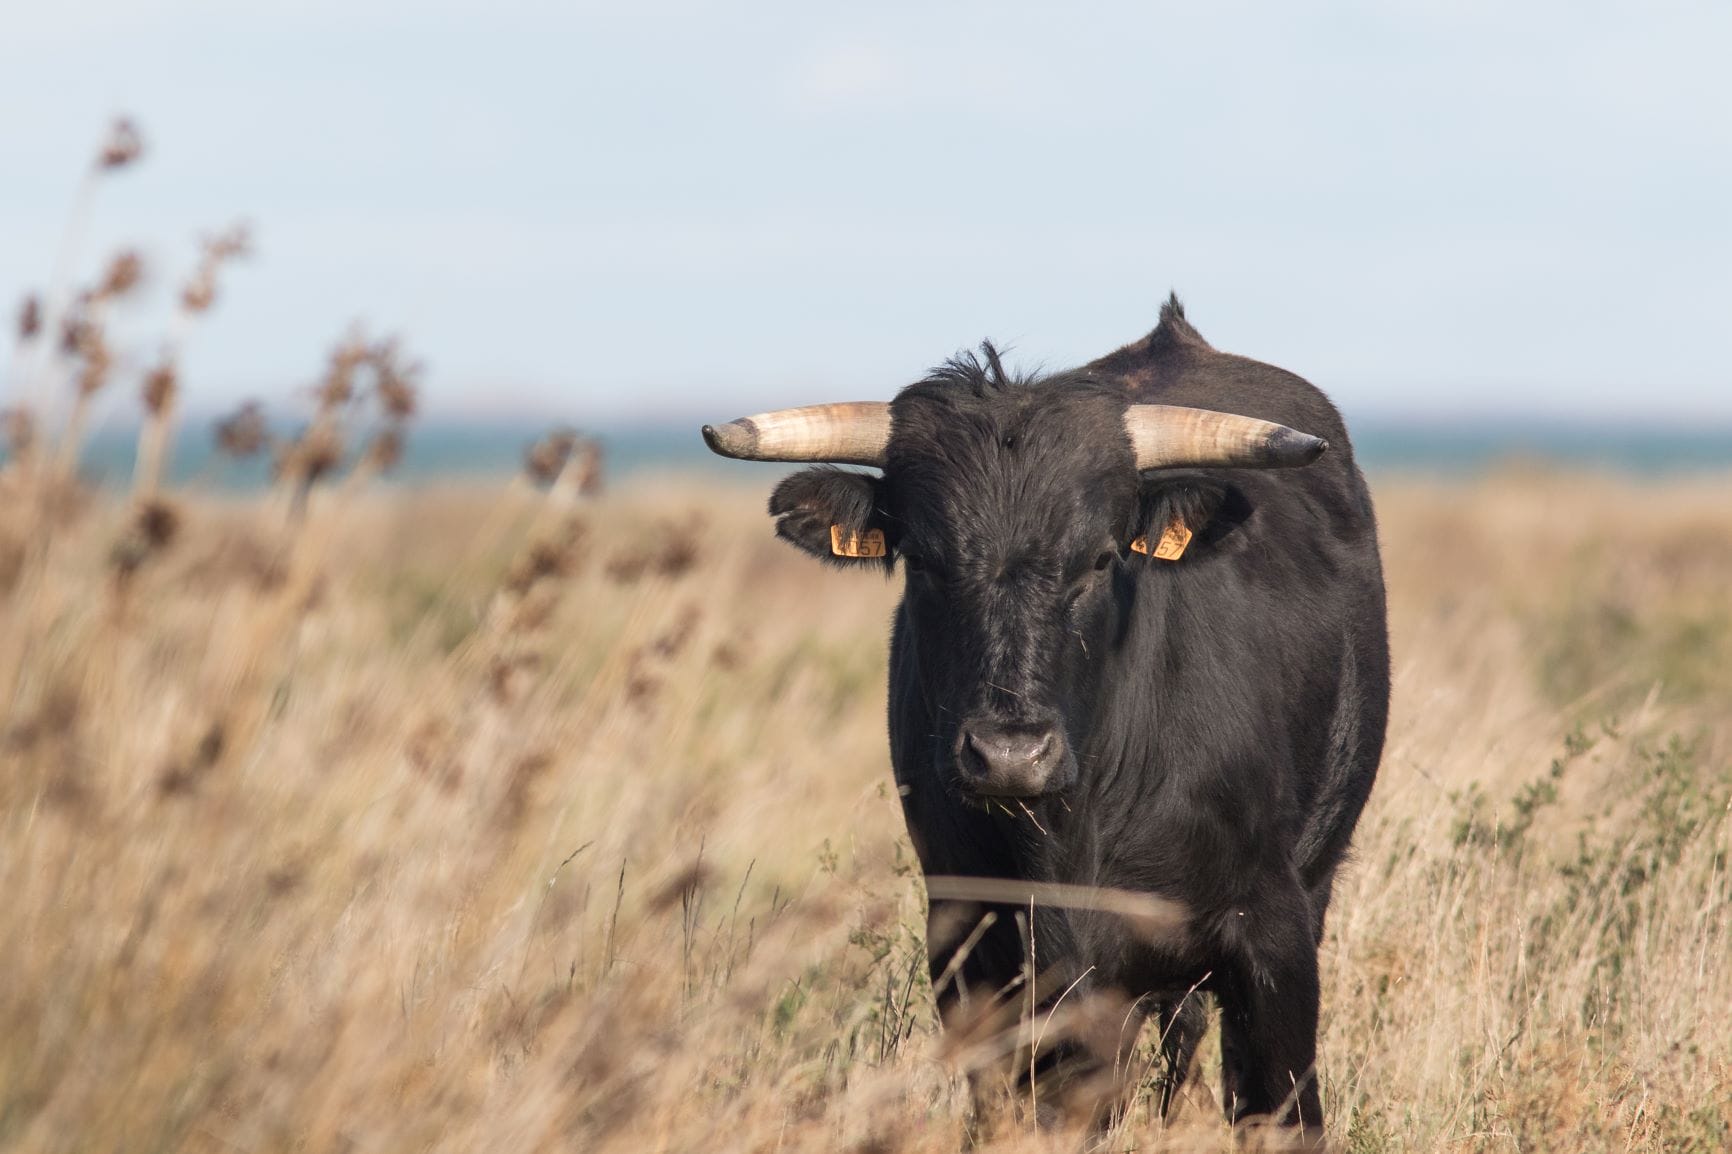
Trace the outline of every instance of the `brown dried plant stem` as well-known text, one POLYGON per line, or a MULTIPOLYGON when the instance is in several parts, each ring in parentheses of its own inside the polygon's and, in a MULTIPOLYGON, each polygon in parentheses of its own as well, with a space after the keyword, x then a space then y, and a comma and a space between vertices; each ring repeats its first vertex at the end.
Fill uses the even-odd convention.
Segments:
POLYGON ((60 437, 58 460, 55 467, 55 484, 68 485, 75 481, 90 409, 95 397, 105 383, 108 354, 103 335, 110 299, 107 294, 98 294, 92 299, 85 322, 89 346, 82 350, 87 362, 96 357, 104 358, 101 364, 87 363, 84 377, 79 380, 74 392, 73 403, 60 437))
POLYGON ((146 413, 140 429, 134 470, 133 493, 135 504, 142 504, 156 498, 160 490, 178 399, 178 357, 183 342, 193 323, 193 314, 182 307, 175 315, 174 325, 161 360, 146 380, 146 413))
POLYGON ((272 698, 264 689, 266 683, 281 667, 294 638, 325 581, 332 542, 340 528, 344 513, 379 473, 379 465, 370 454, 363 456, 326 501, 312 501, 309 488, 301 503, 310 511, 287 537, 282 580, 276 588, 266 593, 247 619, 237 644, 230 648, 216 675, 218 709, 209 719, 195 726, 188 737, 201 744, 209 733, 221 733, 221 748, 207 761, 210 769, 220 768, 240 752, 254 749, 272 698))
POLYGON ((64 322, 74 268, 91 218, 95 192, 105 172, 100 165, 88 168, 77 186, 43 301, 42 335, 35 343, 35 363, 26 369, 26 381, 18 401, 39 414, 50 408, 55 386, 58 335, 64 322))
POLYGON ((27 393, 30 383, 30 371, 43 341, 40 298, 33 296, 26 299, 18 318, 17 335, 5 381, 6 388, 5 399, 0 406, 0 449, 5 450, 6 460, 0 463, 0 477, 20 471, 20 466, 31 453, 37 410, 28 402, 27 393))
POLYGON ((112 121, 97 154, 79 181, 57 251, 39 317, 40 337, 34 342, 35 364, 25 370, 26 378, 16 399, 19 405, 41 415, 51 406, 56 383, 54 371, 58 348, 57 338, 65 321, 73 276, 92 215, 96 191, 104 178, 134 165, 144 151, 136 126, 124 116, 112 121))
POLYGON ((565 537, 577 519, 587 472, 590 467, 587 456, 579 449, 570 453, 550 486, 530 526, 529 539, 535 541, 544 539, 551 533, 565 537))
POLYGON ((201 240, 199 260, 179 293, 178 306, 158 365, 145 378, 143 396, 147 413, 140 432, 134 478, 134 500, 141 507, 157 498, 171 443, 173 422, 179 399, 179 361, 186 340, 196 320, 210 311, 217 298, 218 276, 226 264, 249 253, 251 243, 248 228, 242 223, 201 240))
MULTIPOLYGON (((475 669, 485 669, 496 684, 490 700, 501 707, 519 696, 509 689, 524 649, 526 619, 536 615, 530 607, 534 597, 552 598, 554 587, 570 566, 572 545, 582 529, 573 489, 557 482, 541 498, 534 511, 522 547, 512 563, 501 586, 494 592, 481 629, 468 649, 475 669)), ((496 707, 489 711, 498 722, 503 712, 496 707)))
POLYGON ((75 397, 65 426, 62 431, 55 471, 57 481, 63 484, 73 481, 76 477, 93 395, 80 390, 75 397))

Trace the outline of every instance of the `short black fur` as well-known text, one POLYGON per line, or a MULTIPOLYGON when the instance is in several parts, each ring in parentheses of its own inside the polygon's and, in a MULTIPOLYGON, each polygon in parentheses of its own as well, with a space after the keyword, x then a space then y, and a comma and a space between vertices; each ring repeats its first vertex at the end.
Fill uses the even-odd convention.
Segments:
MULTIPOLYGON (((1043 907, 1035 913, 1036 966, 1062 989, 1110 991, 1166 1022, 1166 1059, 1182 1077, 1201 1029, 1194 990, 1209 990, 1221 1008, 1227 1109, 1234 1117, 1271 1116, 1315 1139, 1322 1131, 1314 1068, 1319 995, 1316 958, 1334 878, 1377 772, 1390 694, 1384 592, 1371 502, 1338 413, 1322 393, 1289 372, 1212 349, 1172 299, 1151 335, 1077 371, 1029 381, 1008 375, 993 348, 951 362, 896 396, 884 476, 807 469, 784 480, 771 502, 781 536, 820 556, 829 556, 829 524, 881 528, 908 571, 891 638, 890 749, 910 831, 926 873, 1040 880, 1152 893, 1183 905, 1189 926, 1180 940, 1142 941, 1116 915, 1043 907), (1296 470, 1206 469, 1138 474, 1122 422, 1126 403, 1189 405, 1272 420, 1326 439, 1332 448, 1315 464, 1296 470), (1019 735, 1052 733, 1041 788, 997 805, 967 768, 982 732, 1011 749, 1019 735), (1195 534, 1181 559, 1168 562, 1128 551, 1133 537, 1156 534, 1176 518, 1195 534)), ((1016 986, 1027 953, 1014 908, 1004 907, 938 995, 942 1017, 953 1026, 1016 986)), ((935 984, 990 906, 934 899, 927 947, 935 984)))

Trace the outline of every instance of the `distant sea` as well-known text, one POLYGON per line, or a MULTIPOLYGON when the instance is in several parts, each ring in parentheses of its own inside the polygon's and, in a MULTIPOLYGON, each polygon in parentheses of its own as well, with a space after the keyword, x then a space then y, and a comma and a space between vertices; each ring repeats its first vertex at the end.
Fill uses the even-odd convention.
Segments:
MULTIPOLYGON (((1651 476, 1732 470, 1732 425, 1698 428, 1631 428, 1609 424, 1487 421, 1472 422, 1360 421, 1351 430, 1358 459, 1368 474, 1411 473, 1463 477, 1515 462, 1651 476)), ((400 484, 506 476, 520 469, 525 449, 554 426, 550 423, 470 423, 436 419, 411 427, 403 460, 393 476, 400 484)), ((586 430, 604 445, 606 475, 612 480, 665 472, 696 473, 741 480, 770 474, 712 456, 701 441, 698 422, 683 425, 627 426, 586 430)), ((237 464, 219 457, 213 449, 209 422, 190 421, 180 429, 169 470, 173 481, 223 489, 251 489, 267 482, 267 465, 263 460, 237 464)), ((81 463, 86 476, 100 484, 125 485, 131 476, 135 439, 131 432, 110 427, 94 434, 81 463)))

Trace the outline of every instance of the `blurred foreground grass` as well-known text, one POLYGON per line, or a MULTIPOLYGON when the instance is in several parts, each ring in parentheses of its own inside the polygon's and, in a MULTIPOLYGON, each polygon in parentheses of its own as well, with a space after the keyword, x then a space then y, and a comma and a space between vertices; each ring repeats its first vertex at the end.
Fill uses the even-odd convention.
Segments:
MULTIPOLYGON (((292 534, 280 508, 212 499, 183 503, 171 545, 123 580, 114 565, 128 510, 96 500, 41 521, 0 505, 0 1148, 32 1151, 503 1150, 957 1150, 968 1096, 935 1031, 920 941, 922 892, 888 773, 882 684, 893 585, 817 566, 774 541, 759 491, 663 481, 576 506, 527 489, 323 494, 292 534)), ((1708 480, 1649 485, 1508 471, 1459 487, 1392 482, 1377 487, 1391 590, 1397 697, 1384 771, 1339 887, 1324 955, 1323 1089, 1334 1144, 1349 1150, 1725 1150, 1732 1141, 1732 950, 1727 853, 1732 841, 1732 484, 1708 480)), ((1110 1149, 1214 1149, 1229 1143, 1205 1084, 1168 1127, 1150 1117, 1146 1094, 1109 1136, 1110 1149)), ((990 1150, 1075 1150, 1078 1138, 1008 1123, 980 1140, 990 1150)))

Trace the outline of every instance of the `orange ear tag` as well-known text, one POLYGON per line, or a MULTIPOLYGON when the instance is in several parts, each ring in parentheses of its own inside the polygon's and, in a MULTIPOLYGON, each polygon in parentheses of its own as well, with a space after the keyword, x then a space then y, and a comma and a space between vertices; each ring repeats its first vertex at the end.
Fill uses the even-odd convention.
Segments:
POLYGON ((830 529, 832 553, 836 556, 854 558, 883 558, 886 554, 886 540, 882 529, 872 529, 858 534, 844 530, 840 524, 833 524, 830 529))
POLYGON ((1161 537, 1151 553, 1147 537, 1137 537, 1129 544, 1132 551, 1169 561, 1175 561, 1181 558, 1193 536, 1192 532, 1181 520, 1175 519, 1167 525, 1161 537))

